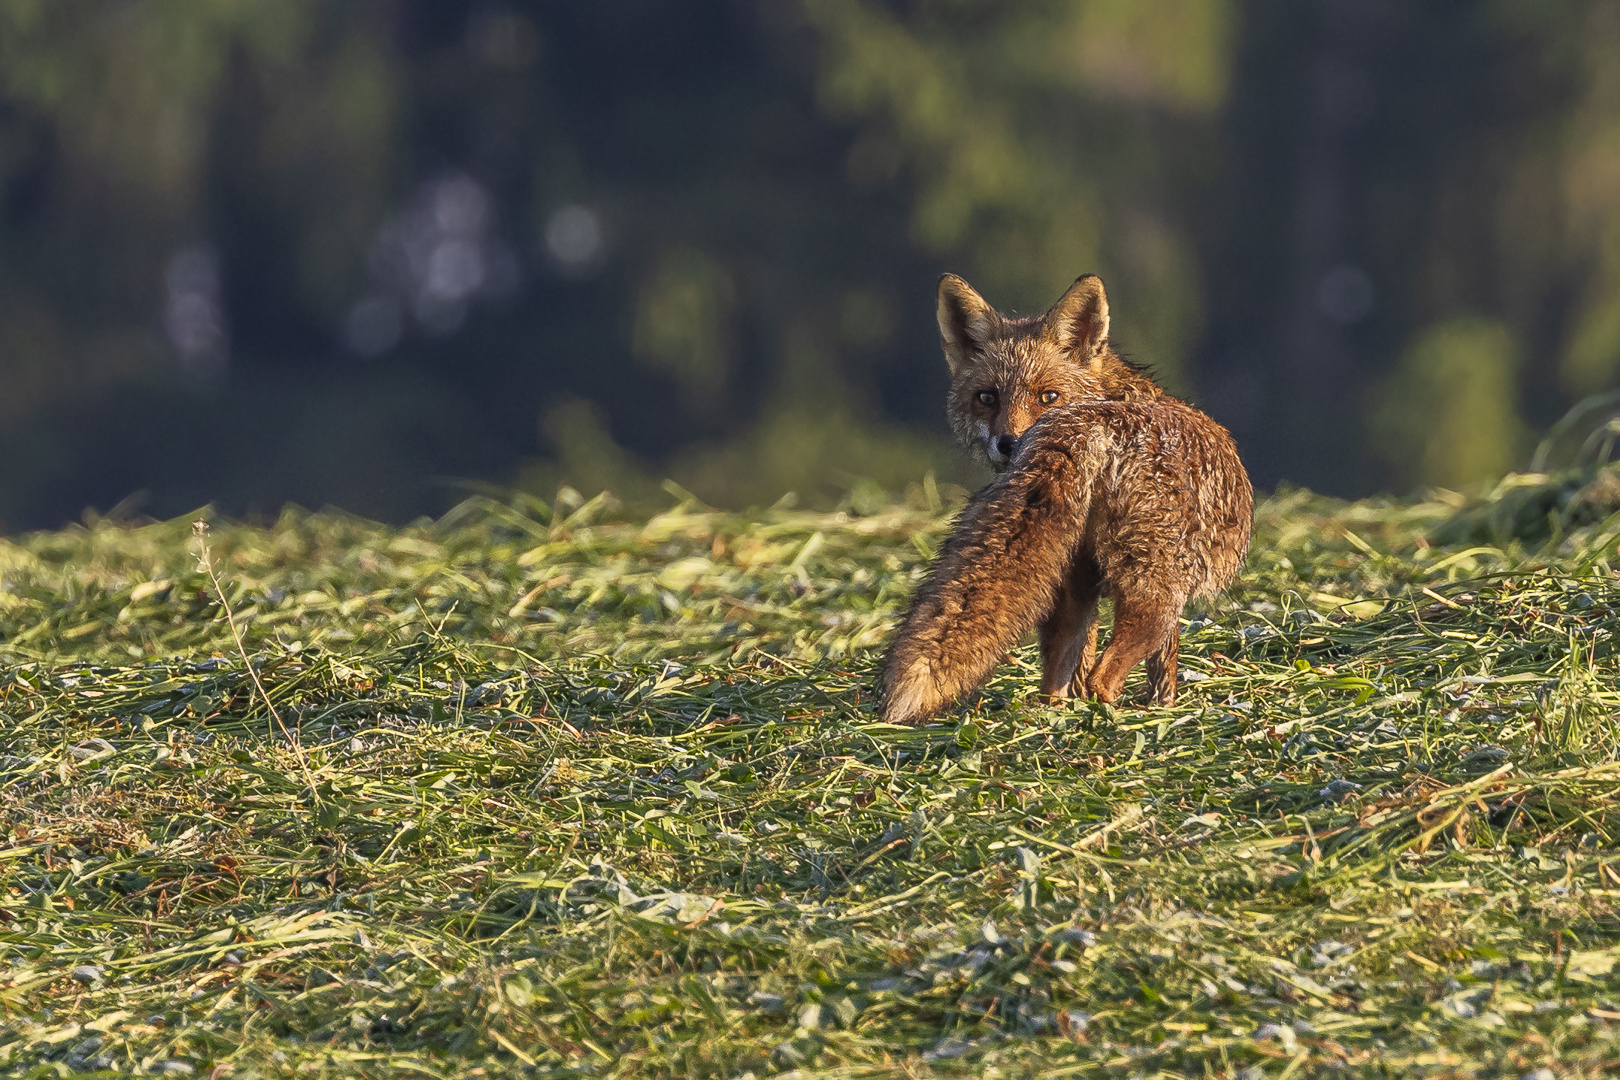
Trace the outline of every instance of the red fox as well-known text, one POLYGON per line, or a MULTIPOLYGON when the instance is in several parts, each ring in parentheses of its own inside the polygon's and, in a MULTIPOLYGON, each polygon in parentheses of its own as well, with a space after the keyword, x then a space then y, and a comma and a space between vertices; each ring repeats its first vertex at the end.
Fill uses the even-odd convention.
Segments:
POLYGON ((885 720, 905 723, 933 714, 985 680, 1009 648, 1037 628, 1043 663, 1041 693, 1049 700, 1088 695, 1115 701, 1131 668, 1146 656, 1153 700, 1174 704, 1180 611, 1191 597, 1211 595, 1232 580, 1247 549, 1252 522, 1253 490, 1229 434, 1205 414, 1168 396, 1106 347, 1106 305, 1100 280, 1083 277, 1043 320, 1008 320, 993 311, 960 279, 947 276, 940 287, 940 325, 953 376, 953 420, 970 445, 980 445, 1000 475, 972 498, 901 623, 884 664, 881 684, 885 720), (1096 657, 1098 601, 1106 595, 1114 601, 1114 631, 1099 661, 1096 657), (981 411, 955 407, 966 398, 981 411))

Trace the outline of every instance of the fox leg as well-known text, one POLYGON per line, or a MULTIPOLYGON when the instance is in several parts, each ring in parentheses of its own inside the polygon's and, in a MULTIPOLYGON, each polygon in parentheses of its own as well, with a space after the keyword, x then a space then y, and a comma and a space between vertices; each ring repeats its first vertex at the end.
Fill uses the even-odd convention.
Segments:
POLYGON ((1110 703, 1117 698, 1131 669, 1149 653, 1162 650, 1172 631, 1177 628, 1178 609, 1160 600, 1128 595, 1116 590, 1114 601, 1114 624, 1111 638, 1088 682, 1088 690, 1100 700, 1110 703))
MULTIPOLYGON (((1039 699, 1048 703, 1054 703, 1071 696, 1071 682, 1082 663, 1085 643, 1086 615, 1083 598, 1072 580, 1063 583, 1058 589, 1052 610, 1038 628, 1043 667, 1039 699)), ((1094 626, 1095 615, 1093 603, 1092 622, 1094 626)))
POLYGON ((1099 622, 1099 603, 1103 593, 1100 571, 1089 560, 1085 560, 1073 570, 1068 587, 1075 597, 1080 614, 1080 621, 1077 633, 1079 644, 1078 660, 1068 686, 1067 697, 1084 698, 1088 692, 1088 681, 1097 659, 1097 645, 1099 622))
POLYGON ((1179 642, 1179 618, 1173 623, 1163 644, 1147 658, 1146 669, 1151 698, 1157 704, 1168 706, 1175 704, 1177 688, 1177 666, 1179 642))

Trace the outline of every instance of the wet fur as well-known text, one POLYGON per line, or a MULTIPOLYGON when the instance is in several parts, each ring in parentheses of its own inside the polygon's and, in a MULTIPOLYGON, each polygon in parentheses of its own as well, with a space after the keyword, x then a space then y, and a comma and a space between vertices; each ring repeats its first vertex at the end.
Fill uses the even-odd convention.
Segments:
POLYGON ((1172 398, 1142 402, 1097 402, 1051 408, 1027 432, 1005 471, 971 499, 902 622, 884 664, 881 685, 885 720, 907 723, 933 714, 985 681, 1009 648, 1032 629, 1039 629, 1043 663, 1042 692, 1051 700, 1088 695, 1112 702, 1120 693, 1128 671, 1146 656, 1152 696, 1162 704, 1174 703, 1180 614, 1188 599, 1214 594, 1234 577, 1247 549, 1252 521, 1252 488, 1229 434, 1205 414, 1172 398), (1114 629, 1109 646, 1096 658, 1097 605, 1105 594, 1114 602, 1114 629))

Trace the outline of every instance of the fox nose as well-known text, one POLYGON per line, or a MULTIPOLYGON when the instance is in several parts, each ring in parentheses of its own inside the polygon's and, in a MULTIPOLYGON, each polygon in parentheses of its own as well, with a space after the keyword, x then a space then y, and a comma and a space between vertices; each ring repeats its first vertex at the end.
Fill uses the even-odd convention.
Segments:
POLYGON ((1010 459, 1013 453, 1017 441, 1015 437, 1006 433, 997 437, 995 444, 997 450, 1001 457, 1010 459))

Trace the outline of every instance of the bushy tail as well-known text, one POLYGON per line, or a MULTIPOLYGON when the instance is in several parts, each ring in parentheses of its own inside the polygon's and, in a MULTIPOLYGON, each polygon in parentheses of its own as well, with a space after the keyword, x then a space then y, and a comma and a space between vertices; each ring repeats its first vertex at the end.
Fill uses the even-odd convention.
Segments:
POLYGON ((1005 653, 1048 614, 1084 531, 1096 469, 1095 458, 1080 448, 1041 441, 1027 448, 1010 469, 973 497, 937 558, 931 576, 918 590, 886 656, 881 679, 883 719, 900 724, 929 716, 986 680, 1005 653))

